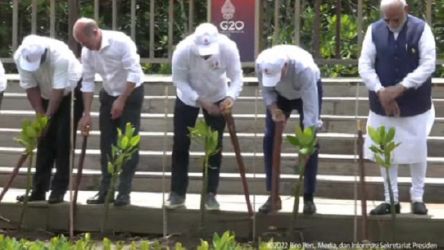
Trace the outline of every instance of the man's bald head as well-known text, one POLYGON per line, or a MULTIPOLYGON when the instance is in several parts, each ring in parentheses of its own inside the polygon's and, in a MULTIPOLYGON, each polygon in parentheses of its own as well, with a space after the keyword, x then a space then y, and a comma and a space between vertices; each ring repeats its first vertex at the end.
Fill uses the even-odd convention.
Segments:
POLYGON ((73 27, 73 36, 77 42, 91 50, 99 50, 101 43, 101 31, 97 24, 95 20, 84 17, 80 17, 75 23, 73 27))

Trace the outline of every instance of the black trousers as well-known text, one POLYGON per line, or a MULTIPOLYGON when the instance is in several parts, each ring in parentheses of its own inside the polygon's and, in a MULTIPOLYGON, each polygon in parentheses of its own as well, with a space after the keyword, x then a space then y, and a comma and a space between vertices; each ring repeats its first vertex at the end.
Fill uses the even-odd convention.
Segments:
MULTIPOLYGON (((76 131, 78 122, 83 112, 83 104, 82 95, 78 86, 74 94, 75 98, 74 103, 74 129, 71 130, 70 114, 71 106, 71 93, 63 98, 57 111, 50 119, 46 133, 41 139, 37 147, 36 166, 36 171, 33 180, 33 191, 37 193, 43 193, 49 190, 51 175, 51 171, 55 162, 56 172, 51 183, 51 190, 56 194, 64 194, 68 187, 69 182, 70 152, 70 135, 76 131)), ((49 100, 42 99, 45 110, 48 108, 49 100)))
POLYGON ((1 110, 3 95, 4 97, 4 91, 1 91, 0 94, 0 108, 1 110))
MULTIPOLYGON (((111 110, 113 103, 117 98, 109 95, 102 89, 99 96, 100 100, 99 127, 101 132, 100 137, 101 164, 102 178, 99 190, 102 194, 107 193, 111 180, 111 176, 108 172, 107 167, 108 162, 111 155, 111 146, 115 144, 117 140, 117 127, 124 131, 127 122, 131 123, 135 128, 135 134, 139 134, 140 126, 141 112, 144 95, 144 87, 142 85, 134 90, 128 98, 122 114, 120 118, 113 120, 111 117, 111 110)), ((139 159, 139 152, 138 149, 123 167, 123 170, 120 176, 118 187, 119 194, 129 194, 131 190, 132 181, 139 159)))
MULTIPOLYGON (((189 156, 190 140, 188 127, 194 127, 200 108, 193 107, 185 104, 176 96, 174 115, 174 133, 172 159, 172 168, 171 191, 181 196, 185 197, 189 181, 188 178, 189 156)), ((219 138, 218 139, 219 143, 218 146, 221 150, 209 159, 208 182, 208 187, 207 192, 216 194, 219 182, 219 175, 222 157, 222 141, 225 124, 225 120, 223 116, 211 116, 203 109, 204 118, 207 124, 214 130, 218 131, 219 138)))
MULTIPOLYGON (((275 123, 272 119, 271 113, 267 108, 266 115, 266 120, 263 144, 264 156, 264 163, 266 175, 266 187, 267 191, 271 191, 272 181, 272 160, 274 144, 275 123)), ((304 200, 313 200, 313 198, 316 186, 316 178, 318 167, 318 162, 319 144, 318 144, 314 153, 311 155, 306 164, 306 168, 304 174, 304 200)), ((288 119, 293 110, 297 110, 300 116, 299 120, 301 128, 304 128, 303 123, 304 116, 302 99, 289 100, 279 95, 278 94, 277 105, 284 113, 287 119, 288 119)), ((319 106, 319 116, 321 113, 323 90, 321 81, 318 81, 317 85, 319 106)))

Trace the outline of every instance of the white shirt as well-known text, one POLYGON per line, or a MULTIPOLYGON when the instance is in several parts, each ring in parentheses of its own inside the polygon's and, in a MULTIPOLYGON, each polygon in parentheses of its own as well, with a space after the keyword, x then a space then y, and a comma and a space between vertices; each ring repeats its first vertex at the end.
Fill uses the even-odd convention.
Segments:
MULTIPOLYGON (((322 123, 319 119, 319 104, 317 83, 320 79, 320 71, 313 59, 310 53, 296 46, 288 45, 277 45, 272 48, 272 50, 283 50, 287 57, 288 69, 285 75, 282 73, 281 80, 273 87, 262 87, 262 93, 265 105, 269 106, 277 101, 277 94, 289 100, 302 99, 303 105, 304 119, 303 121, 304 127, 312 127, 310 126, 320 127, 322 123)), ((256 72, 259 82, 262 83, 262 70, 260 66, 263 59, 261 53, 256 60, 256 72)))
POLYGON ((177 88, 177 97, 186 104, 190 106, 198 107, 197 101, 198 97, 211 102, 216 102, 221 100, 228 96, 235 100, 239 95, 243 86, 242 75, 242 71, 239 53, 236 43, 231 40, 223 34, 218 34, 219 54, 213 55, 209 58, 205 60, 198 55, 194 43, 194 35, 192 34, 178 44, 173 54, 172 63, 172 72, 173 82, 177 88))
MULTIPOLYGON (((405 76, 401 83, 405 88, 419 88, 431 75, 435 71, 436 55, 435 39, 429 25, 426 23, 422 34, 418 44, 419 54, 419 65, 416 69, 405 76)), ((372 39, 372 26, 370 25, 367 30, 362 47, 361 55, 359 59, 359 73, 364 82, 369 90, 377 92, 383 87, 376 73, 375 68, 376 48, 372 39)), ((399 32, 394 34, 395 39, 397 39, 399 32)))
POLYGON ((73 53, 66 44, 61 41, 55 39, 44 37, 40 37, 36 43, 43 43, 46 47, 46 56, 45 60, 36 71, 32 72, 24 70, 21 68, 19 63, 21 51, 21 45, 14 54, 14 58, 20 78, 20 86, 25 89, 36 87, 39 87, 42 99, 50 99, 52 89, 64 89, 64 95, 69 94, 77 85, 82 75, 82 66, 73 53))
POLYGON ((0 92, 2 92, 6 89, 7 85, 7 79, 6 81, 5 71, 3 65, 0 60, 0 92))
POLYGON ((103 87, 107 94, 111 96, 120 96, 126 89, 128 82, 135 83, 135 87, 139 87, 143 82, 143 72, 140 65, 140 57, 137 52, 137 48, 134 42, 124 33, 116 31, 102 30, 102 40, 100 49, 96 51, 83 47, 81 59, 83 66, 83 71, 82 92, 93 92, 95 84, 94 79, 96 72, 103 78, 103 87))

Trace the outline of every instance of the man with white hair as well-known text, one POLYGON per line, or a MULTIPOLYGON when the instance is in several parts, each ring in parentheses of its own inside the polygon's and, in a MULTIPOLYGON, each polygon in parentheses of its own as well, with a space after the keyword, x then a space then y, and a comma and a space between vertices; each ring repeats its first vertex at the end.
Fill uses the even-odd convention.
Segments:
POLYGON ((4 93, 4 92, 7 86, 7 80, 5 75, 5 71, 2 63, 0 60, 0 110, 1 108, 2 101, 4 93))
POLYGON ((177 95, 174 113, 174 142, 172 156, 171 194, 165 206, 170 209, 185 207, 185 199, 188 182, 188 169, 190 141, 188 128, 194 126, 201 107, 206 122, 213 130, 218 131, 219 151, 209 159, 207 198, 205 205, 207 210, 219 210, 219 204, 215 198, 218 186, 222 154, 222 141, 225 121, 221 113, 230 111, 235 100, 239 95, 243 87, 241 66, 239 52, 236 44, 226 36, 219 33, 216 27, 209 23, 203 23, 196 28, 195 32, 187 37, 178 44, 174 52, 172 62, 172 72, 173 82, 177 88, 177 95))
MULTIPOLYGON (((81 64, 66 44, 58 40, 35 35, 30 35, 25 37, 14 54, 14 58, 20 78, 20 86, 26 90, 27 97, 36 115, 46 115, 49 119, 49 125, 38 144, 36 162, 36 170, 33 180, 33 189, 27 200, 32 201, 46 200, 45 194, 51 184, 51 192, 47 203, 58 203, 62 202, 69 183, 70 149, 70 142, 71 132, 75 131, 83 109, 81 94, 79 89, 82 72, 81 64), (74 113, 74 129, 70 131, 71 125, 71 100, 72 90, 75 94, 74 113), (50 183, 51 173, 54 163, 57 171, 50 183)), ((24 195, 16 198, 21 202, 25 199, 24 195)))
MULTIPOLYGON (((364 39, 359 64, 359 72, 369 91, 369 99, 370 109, 367 126, 377 127, 384 126, 388 128, 394 127, 396 131, 395 142, 401 145, 395 149, 393 156, 393 164, 389 171, 390 179, 394 197, 396 214, 400 212, 397 177, 399 164, 409 164, 411 173, 412 183, 410 191, 412 214, 427 214, 427 209, 423 201, 424 185, 427 162, 427 138, 433 124, 435 115, 431 97, 431 76, 435 69, 436 52, 434 36, 429 25, 422 20, 408 14, 408 6, 405 0, 382 0, 380 6, 382 14, 382 19, 371 24, 368 29, 364 39)), ((369 213, 373 215, 389 214, 391 209, 389 191, 385 169, 381 168, 381 174, 384 180, 385 201, 369 213)), ((368 136, 365 142, 365 158, 374 159, 374 155, 368 148, 373 144, 368 136)))
MULTIPOLYGON (((107 195, 111 177, 107 167, 112 145, 117 142, 117 127, 124 131, 127 122, 131 123, 135 129, 135 134, 139 134, 142 104, 144 96, 143 79, 143 73, 140 63, 140 58, 135 44, 130 37, 121 32, 100 29, 94 19, 79 18, 73 26, 73 37, 83 46, 82 51, 83 77, 82 88, 85 110, 80 122, 83 133, 87 134, 92 125, 91 114, 91 106, 93 98, 95 83, 95 73, 99 74, 103 78, 102 88, 99 95, 100 102, 99 123, 102 179, 99 191, 95 196, 87 200, 87 204, 103 204, 107 195)), ((132 181, 139 159, 139 151, 138 149, 126 163, 120 176, 118 188, 118 194, 114 202, 114 206, 125 206, 130 204, 130 196, 132 181)))
MULTIPOLYGON (((300 115, 299 123, 302 128, 307 127, 311 127, 318 129, 322 124, 320 117, 322 98, 322 86, 319 69, 312 58, 311 54, 299 47, 290 45, 278 45, 261 52, 256 60, 256 73, 262 89, 263 98, 266 109, 265 133, 263 143, 264 159, 264 163, 266 175, 266 188, 268 192, 272 192, 272 163, 274 143, 275 127, 275 122, 286 122, 289 118, 293 110, 297 110, 300 115)), ((314 196, 318 163, 318 145, 316 150, 310 157, 306 164, 304 183, 304 203, 303 214, 313 214, 317 211, 314 202, 314 196)), ((266 214, 272 212, 272 199, 270 195, 267 201, 259 208, 259 212, 266 214)), ((276 205, 276 209, 281 210, 281 200, 277 196, 276 205)))

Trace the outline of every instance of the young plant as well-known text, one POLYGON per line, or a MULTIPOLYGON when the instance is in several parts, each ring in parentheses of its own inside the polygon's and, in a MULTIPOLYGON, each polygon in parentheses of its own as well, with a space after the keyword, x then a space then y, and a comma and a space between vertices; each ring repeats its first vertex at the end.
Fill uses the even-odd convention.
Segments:
POLYGON ((311 155, 315 152, 316 148, 317 141, 316 136, 316 132, 314 127, 309 127, 302 130, 298 124, 295 129, 295 135, 288 135, 287 139, 290 143, 296 147, 298 154, 298 163, 299 177, 298 181, 295 185, 294 190, 294 199, 293 214, 290 226, 290 232, 294 232, 294 225, 298 215, 299 211, 299 198, 301 194, 302 190, 303 179, 305 168, 306 163, 311 155))
POLYGON ((107 218, 108 220, 109 206, 111 200, 114 196, 116 187, 117 180, 121 173, 125 164, 132 156, 138 149, 139 144, 141 139, 140 135, 135 135, 135 128, 129 123, 127 123, 125 129, 125 133, 122 133, 121 129, 117 127, 117 140, 116 145, 112 145, 111 156, 110 155, 107 168, 108 172, 111 176, 111 182, 107 194, 105 201, 104 208, 105 209, 102 224, 102 232, 103 234, 106 227, 107 218))
POLYGON ((395 128, 390 128, 387 132, 386 127, 382 126, 376 129, 368 125, 368 134, 374 143, 369 149, 373 152, 377 164, 381 167, 385 168, 386 174, 386 180, 388 187, 389 191, 392 222, 392 231, 394 236, 395 232, 396 213, 395 208, 394 197, 390 179, 389 170, 392 166, 392 156, 393 152, 401 143, 394 143, 395 132, 396 134, 395 128))
POLYGON ((228 249, 232 250, 236 249, 240 249, 240 247, 235 238, 235 234, 229 231, 225 231, 222 235, 223 236, 220 236, 216 233, 214 233, 213 238, 213 249, 216 250, 223 250, 228 249))
MULTIPOLYGON (((21 227, 23 221, 26 208, 27 208, 29 192, 31 187, 31 170, 33 162, 34 149, 37 147, 40 138, 46 129, 49 120, 47 116, 42 116, 38 115, 34 121, 25 120, 22 124, 22 130, 19 137, 15 139, 18 143, 25 147, 25 151, 24 152, 19 160, 19 164, 21 161, 23 164, 22 158, 29 158, 27 170, 27 181, 25 194, 24 198, 22 211, 20 217, 18 226, 21 227)), ((17 172, 20 166, 18 165, 17 172)))
POLYGON ((208 168, 210 168, 209 163, 209 158, 219 152, 220 148, 218 148, 219 141, 218 140, 218 131, 213 131, 213 129, 205 123, 206 122, 201 120, 197 122, 194 128, 189 128, 189 134, 190 138, 199 143, 204 145, 205 154, 203 158, 203 171, 204 169, 203 184, 201 194, 200 207, 201 219, 200 224, 202 230, 205 223, 205 202, 207 198, 208 180, 208 168))

